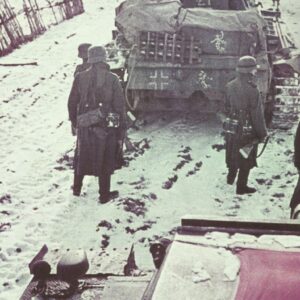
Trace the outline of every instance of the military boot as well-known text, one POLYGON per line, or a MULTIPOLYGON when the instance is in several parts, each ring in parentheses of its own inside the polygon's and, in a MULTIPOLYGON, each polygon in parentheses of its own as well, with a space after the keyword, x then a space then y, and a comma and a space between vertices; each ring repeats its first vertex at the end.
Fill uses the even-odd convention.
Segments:
POLYGON ((234 183, 237 173, 237 169, 233 169, 229 168, 227 178, 227 184, 233 185, 232 184, 234 183))
POLYGON ((112 191, 108 193, 102 194, 100 194, 99 201, 99 202, 103 204, 108 202, 113 199, 117 198, 119 196, 119 192, 116 190, 114 191, 112 191))
POLYGON ((256 189, 252 187, 247 186, 241 187, 243 186, 237 186, 236 193, 236 194, 240 195, 247 194, 255 193, 256 191, 256 189))
POLYGON ((244 194, 248 194, 255 193, 256 191, 256 189, 247 185, 249 173, 250 173, 250 169, 246 168, 241 168, 239 171, 237 183, 236 194, 242 195, 244 194))
POLYGON ((76 196, 80 196, 81 192, 81 189, 79 188, 73 188, 73 195, 76 196))
POLYGON ((74 174, 73 192, 73 195, 76 196, 80 196, 83 180, 84 176, 82 175, 74 174))

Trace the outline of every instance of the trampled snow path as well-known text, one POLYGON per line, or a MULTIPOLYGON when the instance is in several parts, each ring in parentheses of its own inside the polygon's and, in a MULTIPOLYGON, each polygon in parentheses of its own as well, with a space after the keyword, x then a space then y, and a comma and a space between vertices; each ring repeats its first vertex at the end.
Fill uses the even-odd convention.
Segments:
MULTIPOLYGON (((85 178, 83 196, 76 198, 71 195, 72 171, 67 164, 69 156, 73 155, 74 138, 70 135, 70 125, 67 119, 66 103, 76 63, 76 50, 79 43, 87 41, 98 44, 110 41, 114 10, 117 1, 85 1, 86 13, 55 27, 33 42, 24 46, 5 58, 1 58, 1 62, 20 62, 37 60, 39 67, 0 68, 1 95, 0 108, 0 151, 1 176, 0 181, 0 222, 9 224, 0 231, 0 299, 17 299, 30 276, 26 266, 44 242, 50 249, 76 247, 99 249, 107 245, 106 252, 135 243, 137 262, 141 268, 152 268, 148 247, 149 241, 158 236, 167 235, 175 226, 179 225, 181 216, 188 213, 207 215, 241 216, 258 218, 289 218, 288 204, 297 178, 296 171, 292 164, 293 130, 289 132, 276 132, 259 163, 260 167, 251 173, 250 181, 260 190, 255 195, 239 197, 234 194, 234 187, 225 184, 224 150, 213 149, 213 145, 222 144, 220 123, 212 116, 195 118, 186 116, 180 118, 168 117, 164 120, 160 118, 137 131, 131 129, 130 136, 133 142, 140 143, 141 150, 128 166, 116 172, 113 178, 113 187, 119 190, 120 198, 104 205, 97 204, 98 188, 96 178, 85 178)), ((293 25, 294 19, 287 12, 286 18, 293 25)))

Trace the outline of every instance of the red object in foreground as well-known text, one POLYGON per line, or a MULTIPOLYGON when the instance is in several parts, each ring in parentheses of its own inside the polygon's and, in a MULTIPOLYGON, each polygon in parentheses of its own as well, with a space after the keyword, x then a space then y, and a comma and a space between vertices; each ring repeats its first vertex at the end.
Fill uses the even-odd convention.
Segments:
POLYGON ((245 249, 237 253, 238 256, 241 262, 240 275, 240 280, 235 300, 300 300, 300 252, 288 252, 268 250, 245 249))

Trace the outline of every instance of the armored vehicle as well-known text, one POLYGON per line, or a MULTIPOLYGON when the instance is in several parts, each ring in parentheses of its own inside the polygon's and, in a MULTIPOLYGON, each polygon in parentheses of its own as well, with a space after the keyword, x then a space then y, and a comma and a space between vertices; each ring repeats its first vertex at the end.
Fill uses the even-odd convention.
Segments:
POLYGON ((250 55, 255 56, 259 64, 258 81, 260 91, 263 97, 267 96, 271 80, 271 68, 269 62, 267 50, 266 22, 256 9, 250 6, 249 2, 245 0, 228 1, 220 0, 210 0, 192 1, 166 0, 155 1, 145 0, 130 0, 122 3, 116 10, 116 26, 118 30, 116 41, 120 48, 131 47, 127 61, 128 78, 126 92, 129 108, 133 110, 185 110, 216 111, 223 106, 224 88, 226 83, 234 78, 236 65, 239 58, 244 55, 250 55))
MULTIPOLYGON (((255 57, 258 63, 258 85, 265 107, 266 122, 270 123, 274 110, 286 111, 287 105, 292 113, 299 104, 299 96, 292 94, 299 81, 294 81, 294 72, 300 70, 298 57, 291 57, 291 49, 293 42, 284 32, 278 7, 266 10, 258 9, 262 4, 252 0, 128 0, 121 3, 116 9, 115 23, 117 30, 114 31, 114 46, 123 53, 124 70, 126 74, 124 83, 128 108, 133 111, 177 111, 216 112, 223 109, 224 93, 225 85, 235 77, 235 71, 238 59, 245 55, 251 55, 255 57), (292 93, 291 97, 277 97, 278 93, 288 96, 292 93)), ((286 126, 286 120, 291 119, 290 114, 278 122, 286 126)), ((120 74, 120 69, 115 71, 120 74)))

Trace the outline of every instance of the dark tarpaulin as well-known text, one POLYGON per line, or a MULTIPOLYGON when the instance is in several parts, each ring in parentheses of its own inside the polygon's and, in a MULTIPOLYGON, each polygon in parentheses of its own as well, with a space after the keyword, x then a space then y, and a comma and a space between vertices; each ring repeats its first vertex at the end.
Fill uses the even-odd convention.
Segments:
POLYGON ((201 28, 207 30, 220 30, 228 32, 232 32, 238 35, 242 32, 247 33, 257 33, 259 39, 262 39, 261 44, 265 43, 262 32, 262 29, 266 24, 263 18, 254 10, 241 11, 229 10, 217 10, 209 8, 197 8, 187 9, 183 8, 179 0, 164 0, 160 1, 142 0, 131 0, 123 3, 119 6, 116 18, 116 24, 128 42, 132 44, 136 42, 138 35, 140 31, 146 31, 169 32, 174 33, 186 26, 201 28))
POLYGON ((300 252, 294 252, 251 249, 244 249, 237 254, 241 262, 239 285, 235 299, 236 300, 300 300, 300 252))

